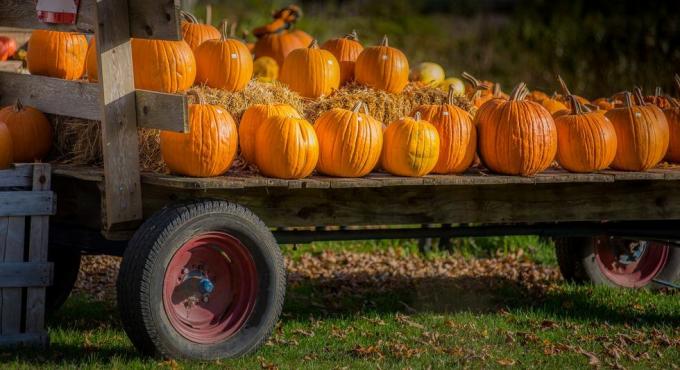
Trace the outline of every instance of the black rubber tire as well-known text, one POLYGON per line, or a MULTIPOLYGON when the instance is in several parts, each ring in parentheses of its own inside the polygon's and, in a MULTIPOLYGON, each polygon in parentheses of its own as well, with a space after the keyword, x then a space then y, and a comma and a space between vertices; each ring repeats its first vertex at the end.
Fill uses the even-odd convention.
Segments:
POLYGON ((79 250, 55 247, 48 248, 48 261, 53 263, 53 284, 46 289, 46 312, 49 314, 55 312, 61 308, 69 296, 74 286, 78 276, 81 260, 81 255, 79 250))
MULTIPOLYGON (((622 287, 609 279, 602 273, 595 259, 595 237, 566 237, 555 239, 555 243, 556 255, 562 276, 567 281, 578 284, 591 283, 597 285, 605 285, 615 287, 622 287)), ((680 248, 670 248, 670 253, 669 260, 666 265, 659 273, 656 278, 663 281, 674 282, 680 280, 680 248)), ((659 284, 651 283, 644 287, 653 289, 661 287, 659 284)))
POLYGON ((123 257, 117 283, 117 298, 124 329, 136 348, 144 354, 157 357, 208 360, 239 357, 252 352, 262 345, 269 336, 277 323, 285 297, 286 279, 284 260, 278 245, 272 234, 262 221, 246 208, 230 202, 213 200, 203 200, 166 207, 156 213, 139 228, 130 241, 123 257), (251 315, 242 329, 232 337, 216 344, 199 344, 186 339, 174 329, 168 320, 163 306, 162 293, 164 274, 168 263, 177 249, 194 236, 207 231, 223 231, 237 237, 250 252, 255 262, 259 279, 259 288, 255 306, 251 315))

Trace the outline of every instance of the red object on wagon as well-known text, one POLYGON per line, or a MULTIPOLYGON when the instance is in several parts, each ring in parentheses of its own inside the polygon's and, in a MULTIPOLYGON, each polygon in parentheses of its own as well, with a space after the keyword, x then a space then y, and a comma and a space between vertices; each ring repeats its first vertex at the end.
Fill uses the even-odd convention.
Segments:
POLYGON ((37 0, 36 7, 38 19, 43 23, 64 24, 74 24, 76 23, 78 8, 80 0, 37 0))

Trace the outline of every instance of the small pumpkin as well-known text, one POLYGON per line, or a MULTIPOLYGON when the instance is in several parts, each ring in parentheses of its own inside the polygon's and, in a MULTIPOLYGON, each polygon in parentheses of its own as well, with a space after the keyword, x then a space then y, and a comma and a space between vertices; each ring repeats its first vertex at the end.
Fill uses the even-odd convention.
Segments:
POLYGON ((654 95, 646 96, 644 97, 644 101, 651 104, 655 105, 661 109, 666 109, 670 107, 671 103, 667 97, 663 95, 661 87, 656 87, 654 95))
POLYGON ((454 77, 449 77, 437 85, 438 88, 445 91, 449 91, 453 89, 455 96, 465 96, 465 85, 462 80, 454 77))
POLYGON ((410 78, 411 80, 423 83, 427 85, 431 85, 435 86, 439 84, 444 81, 446 77, 444 69, 438 64, 430 62, 423 62, 416 66, 411 73, 410 78))
POLYGON ((539 102, 539 103, 543 100, 549 98, 549 96, 545 93, 539 90, 532 90, 528 96, 527 95, 527 99, 532 101, 539 102))
POLYGON ((337 108, 332 109, 322 114, 315 122, 314 127, 319 143, 319 160, 316 169, 321 173, 332 176, 345 177, 362 177, 371 172, 379 160, 383 144, 383 128, 381 123, 369 115, 366 105, 362 102, 358 102, 352 110, 337 108), (359 112, 363 108, 365 112, 359 112))
POLYGON ((5 61, 14 56, 17 50, 17 46, 16 42, 13 38, 6 36, 0 36, 0 61, 5 61))
POLYGON ((542 171, 549 167, 555 157, 557 149, 557 133, 553 118, 545 108, 536 102, 524 100, 528 93, 524 83, 520 83, 513 91, 508 100, 495 98, 489 101, 480 107, 475 117, 474 121, 478 129, 478 143, 480 159, 492 172, 510 175, 530 176, 542 171))
POLYGON ((546 99, 541 100, 540 103, 551 115, 559 115, 560 112, 564 113, 569 112, 569 107, 557 99, 557 94, 553 94, 553 96, 546 99))
POLYGON ((93 82, 98 82, 98 61, 97 54, 96 39, 93 37, 90 41, 88 47, 86 58, 86 70, 88 81, 93 82))
POLYGON ((288 55, 285 60, 281 72, 280 81, 288 85, 289 88, 304 97, 315 98, 328 95, 334 90, 338 89, 340 81, 340 70, 338 61, 329 51, 320 49, 315 39, 308 48, 299 49, 295 50, 288 55))
POLYGON ((557 160, 561 167, 572 172, 592 172, 606 169, 612 162, 616 154, 617 141, 615 128, 602 111, 588 111, 578 100, 575 96, 570 95, 571 112, 554 119, 557 130, 558 145, 557 150, 557 160))
POLYGON ((242 41, 228 37, 228 31, 227 22, 222 22, 222 35, 220 39, 208 40, 204 42, 195 49, 196 69, 196 82, 208 85, 207 86, 224 90, 238 92, 244 89, 252 77, 253 73, 253 61, 252 56, 247 47, 242 41))
POLYGON ((667 153, 665 157, 669 162, 680 163, 680 104, 676 100, 669 96, 665 96, 669 104, 669 108, 664 109, 663 111, 669 126, 669 145, 667 153))
POLYGON ((303 178, 311 175, 317 164, 319 153, 319 146, 316 134, 312 125, 304 119, 292 116, 277 115, 269 118, 262 123, 256 132, 256 163, 261 173, 266 176, 285 179, 294 179, 303 178))
POLYGON ((193 52, 184 40, 174 41, 132 38, 131 43, 135 88, 170 93, 183 92, 193 85, 196 75, 196 63, 193 52))
POLYGON ((404 117, 389 124, 384 133, 383 149, 381 157, 381 165, 383 169, 392 174, 402 176, 417 177, 424 176, 431 172, 437 164, 440 150, 440 139, 436 128, 430 123, 421 119, 420 113, 416 112, 413 118, 409 117, 404 117))
POLYGON ((223 107, 206 104, 202 97, 198 97, 198 102, 189 105, 189 133, 181 133, 166 131, 160 131, 160 145, 162 158, 172 173, 188 176, 199 177, 208 177, 221 175, 229 169, 236 154, 238 146, 237 128, 233 118, 223 107))
POLYGON ((450 89, 448 93, 448 100, 446 104, 436 105, 421 105, 411 114, 420 113, 423 120, 431 123, 437 130, 440 141, 438 160, 432 172, 441 174, 462 173, 471 166, 475 158, 477 143, 477 132, 470 114, 455 105, 455 89, 450 89))
POLYGON ((615 107, 615 101, 607 98, 601 97, 603 98, 598 98, 593 101, 592 103, 598 107, 600 109, 605 111, 616 108, 615 107))
POLYGON ((6 124, 0 121, 0 169, 8 169, 13 162, 13 146, 11 134, 6 124))
POLYGON ((186 11, 180 11, 183 19, 181 23, 182 35, 183 40, 188 44, 190 48, 194 51, 205 41, 218 39, 222 36, 219 30, 213 26, 208 24, 201 24, 194 15, 186 11))
POLYGON ((351 31, 353 32, 341 38, 330 39, 323 44, 320 48, 327 50, 333 54, 340 64, 340 85, 344 85, 346 83, 354 80, 355 76, 355 64, 358 57, 364 48, 359 41, 356 31, 351 31))
POLYGON ((309 45, 302 42, 297 35, 293 34, 286 30, 283 30, 278 32, 264 35, 259 38, 254 45, 253 52, 255 58, 258 58, 266 56, 274 59, 280 67, 282 66, 286 57, 294 50, 307 47, 309 45))
POLYGON ((39 161, 44 159, 50 151, 52 143, 52 128, 46 116, 38 110, 32 107, 24 106, 18 99, 14 105, 5 107, 0 110, 0 122, 4 122, 11 133, 13 146, 13 161, 17 163, 39 161))
POLYGON ((278 78, 279 74, 279 67, 275 60, 270 57, 264 56, 256 59, 253 63, 253 75, 258 81, 265 82, 273 82, 278 78))
POLYGON ((397 49, 389 46, 388 36, 384 36, 380 45, 369 47, 363 50, 357 59, 355 66, 355 78, 359 83, 375 89, 382 90, 392 93, 401 93, 408 83, 409 69, 408 61, 404 53, 397 49))
POLYGON ((256 133, 262 123, 272 116, 285 116, 289 117, 302 118, 302 116, 291 106, 287 104, 253 104, 243 114, 238 128, 239 134, 239 141, 242 155, 247 162, 255 164, 256 156, 256 133))
POLYGON ((606 113, 606 117, 612 122, 616 131, 618 144, 616 155, 611 167, 618 170, 633 171, 644 171, 657 165, 665 157, 669 144, 669 126, 663 112, 656 106, 644 103, 640 92, 637 88, 635 92, 643 105, 634 105, 630 92, 624 93, 624 107, 610 110, 606 113))
POLYGON ((85 35, 73 32, 63 32, 47 30, 34 30, 31 34, 28 42, 27 63, 28 70, 31 74, 48 76, 58 78, 70 80, 76 80, 81 78, 85 71, 85 62, 88 45, 85 35))

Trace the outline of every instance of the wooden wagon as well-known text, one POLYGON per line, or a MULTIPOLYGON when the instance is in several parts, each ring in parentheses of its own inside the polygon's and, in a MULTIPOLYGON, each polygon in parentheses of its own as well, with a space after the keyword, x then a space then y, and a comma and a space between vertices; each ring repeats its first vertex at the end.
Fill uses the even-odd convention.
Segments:
MULTIPOLYGON (((398 177, 380 173, 357 179, 316 176, 299 180, 283 180, 234 174, 213 178, 191 178, 139 172, 137 127, 186 131, 186 96, 134 90, 129 37, 179 39, 179 1, 82 0, 77 25, 55 28, 95 33, 99 50, 99 84, 0 72, 0 103, 5 105, 17 98, 45 112, 101 121, 104 157, 104 169, 54 165, 53 187, 58 196, 58 213, 52 220, 50 240, 56 276, 51 302, 63 300, 71 288, 81 253, 123 255, 118 284, 118 303, 125 329, 136 347, 146 353, 171 357, 208 358, 231 357, 251 352, 265 341, 278 319, 285 294, 285 270, 278 244, 330 240, 538 234, 557 237, 557 256, 566 279, 632 287, 675 281, 680 271, 680 251, 676 247, 680 231, 680 169, 667 168, 638 173, 608 171, 592 174, 572 174, 554 169, 530 178, 492 175, 476 168, 461 176, 432 175, 421 178, 398 177), (340 229, 324 226, 358 226, 340 229)), ((47 28, 35 19, 33 3, 22 0, 4 0, 0 5, 0 25, 21 28, 47 28)))

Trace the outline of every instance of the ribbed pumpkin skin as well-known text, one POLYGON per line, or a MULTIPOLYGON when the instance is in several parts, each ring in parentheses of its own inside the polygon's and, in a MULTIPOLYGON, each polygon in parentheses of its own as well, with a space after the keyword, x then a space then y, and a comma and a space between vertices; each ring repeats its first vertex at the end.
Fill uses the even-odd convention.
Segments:
POLYGON ((245 44, 239 40, 233 39, 218 39, 216 40, 208 40, 202 43, 195 51, 196 64, 197 68, 196 75, 196 83, 204 83, 210 87, 222 89, 228 91, 240 91, 244 89, 252 77, 253 71, 253 60, 250 52, 245 44))
POLYGON ((162 158, 172 173, 188 176, 199 177, 208 177, 221 175, 229 169, 233 161, 238 147, 237 128, 232 116, 222 107, 204 104, 189 104, 189 133, 179 133, 167 131, 160 131, 160 143, 162 158))
POLYGON ((253 51, 255 58, 266 56, 273 58, 278 64, 280 68, 283 64, 285 59, 289 53, 296 49, 308 47, 311 41, 306 43, 299 39, 297 34, 292 34, 287 31, 280 31, 282 32, 264 35, 259 38, 255 44, 253 51))
POLYGON ((585 173, 606 169, 612 162, 616 154, 617 142, 616 132, 611 122, 606 118, 602 112, 587 112, 589 113, 563 115, 555 119, 558 142, 557 160, 561 167, 569 171, 585 173))
POLYGON ((4 123, 0 122, 0 169, 6 169, 10 166, 13 161, 13 146, 11 134, 8 128, 4 123))
POLYGON ((301 44, 305 45, 305 47, 310 45, 313 41, 314 39, 312 36, 305 32, 299 29, 294 29, 289 31, 290 35, 296 38, 301 44))
POLYGON ((98 67, 97 52, 96 41, 94 37, 90 41, 88 47, 86 58, 86 70, 88 81, 93 82, 98 82, 98 67))
POLYGON ((196 48, 197 48, 204 42, 210 40, 220 39, 221 35, 218 29, 211 25, 183 21, 181 24, 183 41, 184 40, 194 52, 196 48))
POLYGON ((669 145, 667 153, 665 159, 671 162, 680 163, 680 107, 678 108, 668 108, 663 111, 668 123, 669 129, 669 145))
POLYGON ((26 56, 28 69, 31 74, 41 75, 70 80, 75 80, 79 79, 83 76, 85 69, 85 61, 87 52, 88 44, 86 37, 82 34, 71 32, 62 32, 46 30, 34 30, 32 33, 28 42, 28 51, 26 56))
POLYGON ((438 160, 432 171, 433 173, 446 174, 461 173, 468 169, 472 164, 475 158, 477 143, 477 132, 470 114, 457 106, 450 104, 444 104, 440 105, 420 105, 411 115, 419 112, 423 120, 428 122, 435 126, 439 136, 440 146, 438 160))
POLYGON ((319 155, 319 147, 317 137, 311 124, 304 119, 284 116, 273 116, 262 123, 256 134, 256 163, 261 173, 266 176, 285 179, 295 179, 307 177, 312 173, 317 163, 319 155))
POLYGON ((383 144, 383 132, 382 124, 369 115, 339 108, 335 108, 322 114, 315 122, 314 127, 319 143, 319 160, 317 166, 318 171, 329 176, 346 177, 362 177, 371 172, 379 160, 383 144))
POLYGON ((423 120, 419 120, 409 117, 404 117, 390 124, 385 131, 381 163, 382 168, 393 175, 416 177, 425 176, 433 170, 438 161, 440 142, 437 130, 433 125, 423 120))
MULTIPOLYGON (((408 61, 404 53, 397 49, 384 45, 365 48, 358 57, 355 64, 355 77, 356 81, 364 85, 391 93, 401 93, 408 83, 408 78, 410 70, 408 61)), ((386 40, 382 43, 386 44, 386 40)))
POLYGON ((11 133, 13 146, 13 162, 20 163, 39 161, 45 158, 51 149, 52 141, 52 128, 47 118, 43 113, 36 109, 31 107, 25 107, 19 103, 12 106, 8 106, 0 110, 0 122, 4 122, 11 133))
POLYGON ((561 111, 568 111, 569 107, 563 103, 555 99, 548 98, 541 101, 540 104, 545 108, 546 108, 551 115, 555 115, 557 113, 561 111))
POLYGON ((330 51, 336 58, 340 65, 340 85, 344 85, 346 83, 354 80, 355 76, 355 64, 358 57, 364 48, 359 42, 349 37, 345 37, 328 40, 320 48, 330 51))
POLYGON ((311 46, 308 48, 303 48, 292 51, 286 58, 283 64, 280 76, 280 81, 288 85, 291 90, 295 91, 304 97, 313 98, 329 95, 331 92, 339 87, 340 79, 340 70, 338 60, 328 51, 311 46))
POLYGON ((193 52, 187 43, 182 40, 178 41, 173 41, 133 38, 131 43, 134 74, 135 88, 162 92, 173 93, 184 91, 193 85, 196 75, 196 63, 193 52))
POLYGON ((548 111, 539 104, 531 101, 515 100, 493 99, 480 107, 474 121, 478 129, 478 141, 480 158, 487 168, 496 173, 511 175, 531 176, 548 168, 556 155, 557 145, 557 133, 553 119, 548 111))
POLYGON ((247 162, 254 164, 256 159, 256 137, 257 131, 263 122, 273 116, 286 116, 298 118, 303 118, 293 107, 287 104, 256 104, 250 106, 243 114, 238 128, 239 134, 239 142, 242 155, 247 162))
POLYGON ((618 170, 633 171, 644 171, 657 165, 665 157, 669 144, 669 125, 662 111, 654 105, 647 105, 643 106, 634 106, 618 108, 610 110, 606 113, 606 117, 612 122, 616 131, 618 145, 616 156, 610 167, 618 170))

